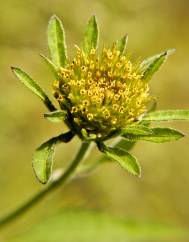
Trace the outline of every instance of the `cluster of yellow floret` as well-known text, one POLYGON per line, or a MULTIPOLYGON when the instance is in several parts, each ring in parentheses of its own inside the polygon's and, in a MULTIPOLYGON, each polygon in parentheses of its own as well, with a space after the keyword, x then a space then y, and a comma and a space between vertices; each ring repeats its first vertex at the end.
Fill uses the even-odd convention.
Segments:
POLYGON ((137 120, 145 111, 150 98, 148 91, 149 89, 148 84, 142 80, 142 75, 138 65, 133 65, 124 54, 123 56, 114 45, 111 49, 103 48, 102 52, 99 56, 96 49, 91 49, 90 53, 86 55, 78 47, 76 56, 73 61, 63 68, 61 68, 58 74, 59 78, 53 82, 54 95, 59 102, 62 109, 68 110, 73 118, 74 123, 80 128, 84 128, 93 133, 100 135, 125 127, 132 122, 137 120))

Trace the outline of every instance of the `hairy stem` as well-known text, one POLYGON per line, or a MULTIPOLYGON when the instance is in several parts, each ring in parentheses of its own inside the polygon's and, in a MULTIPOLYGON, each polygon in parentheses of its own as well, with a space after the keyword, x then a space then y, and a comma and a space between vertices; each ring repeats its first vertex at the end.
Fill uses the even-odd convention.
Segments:
POLYGON ((47 195, 52 191, 54 191, 59 185, 63 185, 71 177, 81 161, 82 161, 87 152, 89 148, 90 143, 88 142, 83 142, 76 156, 71 163, 67 170, 56 179, 54 180, 42 190, 40 191, 27 201, 19 207, 5 216, 0 219, 0 228, 1 228, 8 223, 12 221, 16 218, 18 217, 31 208, 44 198, 47 195))

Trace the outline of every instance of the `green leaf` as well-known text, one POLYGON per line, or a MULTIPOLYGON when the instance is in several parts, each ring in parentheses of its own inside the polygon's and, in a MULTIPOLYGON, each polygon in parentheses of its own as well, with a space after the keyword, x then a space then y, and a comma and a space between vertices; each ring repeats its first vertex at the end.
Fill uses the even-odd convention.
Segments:
POLYGON ((168 142, 180 139, 180 138, 184 137, 184 134, 176 130, 168 128, 155 128, 151 129, 153 133, 148 135, 140 135, 126 134, 122 136, 125 138, 129 141, 135 141, 142 140, 154 142, 159 143, 168 142))
POLYGON ((47 218, 40 219, 41 221, 24 229, 20 232, 16 232, 16 236, 11 236, 11 239, 6 241, 13 242, 62 242, 132 242, 142 242, 173 241, 188 241, 187 238, 188 231, 177 226, 171 226, 152 221, 147 221, 139 219, 126 219, 122 216, 117 216, 98 211, 77 209, 59 211, 56 215, 52 215, 47 218))
POLYGON ((127 45, 128 39, 128 35, 127 34, 123 36, 120 40, 116 41, 116 47, 120 52, 121 54, 124 53, 125 50, 127 45))
POLYGON ((121 135, 129 134, 138 135, 148 135, 153 133, 153 131, 148 127, 144 125, 131 125, 133 126, 128 126, 128 127, 122 130, 121 131, 121 135))
POLYGON ((52 61, 42 54, 39 55, 43 58, 44 61, 47 65, 51 71, 54 75, 56 77, 58 77, 58 73, 57 75, 58 69, 57 68, 52 61))
POLYGON ((143 72, 143 76, 142 79, 147 82, 151 79, 155 72, 157 72, 161 66, 166 60, 168 56, 174 52, 173 48, 160 54, 154 56, 147 59, 142 62, 140 67, 143 72))
POLYGON ((42 89, 30 76, 20 69, 15 67, 11 67, 11 68, 13 72, 20 81, 27 87, 36 95, 40 98, 50 111, 52 111, 56 110, 56 109, 51 102, 48 97, 42 89))
POLYGON ((41 183, 46 184, 48 181, 52 172, 53 161, 53 157, 55 152, 55 146, 60 143, 64 142, 65 143, 69 142, 74 136, 74 134, 70 131, 68 131, 68 132, 52 138, 46 142, 44 143, 38 148, 36 150, 34 153, 32 163, 33 168, 37 178, 41 183))
POLYGON ((158 111, 152 112, 148 114, 144 117, 143 116, 143 120, 150 121, 164 121, 181 120, 189 120, 189 110, 161 110, 163 111, 158 111))
POLYGON ((121 140, 114 145, 114 147, 123 149, 127 151, 129 151, 135 146, 136 142, 131 142, 133 141, 129 142, 131 141, 126 141, 126 140, 122 138, 121 140))
POLYGON ((118 162, 121 166, 123 168, 132 174, 136 176, 140 176, 141 174, 141 169, 139 163, 138 163, 136 158, 126 151, 122 149, 113 147, 108 147, 106 146, 102 143, 98 142, 97 144, 100 151, 104 153, 110 158, 118 162))
POLYGON ((67 113, 67 112, 62 110, 58 110, 53 112, 47 113, 45 113, 44 116, 45 118, 52 122, 59 123, 57 122, 62 122, 66 119, 67 113))
POLYGON ((57 16, 53 15, 50 20, 49 23, 47 32, 48 40, 48 44, 53 64, 58 68, 65 66, 65 65, 67 61, 67 53, 65 39, 65 35, 63 26, 61 21, 57 16))
POLYGON ((93 15, 89 20, 84 36, 83 42, 82 44, 82 48, 85 54, 89 54, 89 53, 92 48, 96 49, 98 40, 98 25, 96 19, 95 15, 94 17, 93 15))
POLYGON ((38 148, 36 150, 33 156, 32 165, 37 178, 40 182, 44 184, 47 183, 52 172, 53 158, 55 150, 55 144, 54 140, 51 139, 43 144, 38 148))

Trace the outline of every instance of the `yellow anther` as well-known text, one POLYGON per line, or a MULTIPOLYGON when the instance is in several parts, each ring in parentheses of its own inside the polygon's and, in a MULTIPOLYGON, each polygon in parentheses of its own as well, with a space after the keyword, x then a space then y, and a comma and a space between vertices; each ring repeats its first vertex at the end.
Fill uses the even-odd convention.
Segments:
POLYGON ((113 59, 113 55, 111 51, 109 49, 107 52, 107 55, 108 59, 111 59, 109 60, 113 59))
POLYGON ((91 121, 93 118, 93 114, 89 113, 87 115, 88 120, 91 121))
POLYGON ((118 63, 116 63, 116 67, 119 68, 121 67, 121 65, 118 61, 118 63))
POLYGON ((75 113, 78 112, 78 108, 74 106, 73 108, 72 106, 71 113, 75 113))
POLYGON ((88 82, 89 86, 90 85, 93 83, 93 79, 89 79, 88 82))
POLYGON ((119 112, 123 114, 124 112, 124 107, 120 107, 119 112))
POLYGON ((90 96, 90 98, 93 94, 92 90, 88 90, 88 96, 90 96))
POLYGON ((82 95, 86 94, 86 90, 85 89, 81 89, 80 92, 81 96, 82 95))
POLYGON ((70 99, 74 99, 74 95, 71 93, 69 93, 68 98, 70 99))
POLYGON ((90 72, 88 72, 88 77, 91 77, 92 75, 92 73, 90 72))
POLYGON ((77 86, 81 86, 82 84, 82 83, 79 79, 76 83, 77 86))
POLYGON ((115 104, 113 104, 113 110, 117 111, 119 107, 119 105, 115 104))
POLYGON ((82 102, 84 106, 89 106, 90 102, 87 100, 83 100, 83 102, 82 102))
POLYGON ((87 67, 86 66, 82 66, 81 69, 82 71, 86 71, 87 69, 87 67))
POLYGON ((119 100, 120 96, 119 94, 115 94, 114 96, 114 100, 117 100, 115 101, 119 100))
POLYGON ((133 111, 131 110, 128 111, 128 112, 131 117, 133 115, 133 111))
POLYGON ((113 118, 111 122, 113 123, 111 124, 116 124, 117 122, 117 118, 113 118))
POLYGON ((82 114, 83 113, 89 112, 88 111, 87 107, 82 107, 81 110, 82 114))

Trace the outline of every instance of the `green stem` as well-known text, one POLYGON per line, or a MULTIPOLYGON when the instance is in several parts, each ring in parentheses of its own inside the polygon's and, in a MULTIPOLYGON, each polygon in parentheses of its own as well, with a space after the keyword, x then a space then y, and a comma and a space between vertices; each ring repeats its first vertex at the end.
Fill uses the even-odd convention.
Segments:
POLYGON ((43 199, 48 193, 56 189, 59 185, 63 185, 71 176, 78 166, 81 161, 84 157, 89 148, 90 143, 88 142, 83 142, 79 151, 74 159, 66 171, 55 180, 53 181, 42 190, 40 191, 22 205, 16 209, 0 219, 0 228, 1 228, 5 225, 21 215, 26 211, 43 199))

